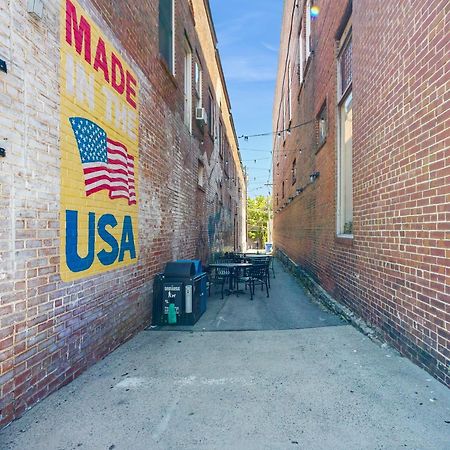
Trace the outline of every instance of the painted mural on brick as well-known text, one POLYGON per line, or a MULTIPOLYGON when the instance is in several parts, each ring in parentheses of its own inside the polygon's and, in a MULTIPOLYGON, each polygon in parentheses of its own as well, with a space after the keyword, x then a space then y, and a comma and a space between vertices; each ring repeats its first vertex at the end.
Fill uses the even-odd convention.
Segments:
POLYGON ((138 192, 137 180, 138 160, 138 82, 137 77, 122 57, 86 12, 75 0, 63 0, 61 10, 61 49, 60 68, 61 104, 61 278, 68 281, 135 263, 138 256, 138 224, 137 220, 138 192))

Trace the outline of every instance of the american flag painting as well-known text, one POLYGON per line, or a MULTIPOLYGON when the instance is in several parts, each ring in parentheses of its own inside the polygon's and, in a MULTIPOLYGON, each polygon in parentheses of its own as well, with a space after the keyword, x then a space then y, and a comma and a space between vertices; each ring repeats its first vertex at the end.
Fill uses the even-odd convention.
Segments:
POLYGON ((128 153, 126 146, 119 142, 108 138, 106 133, 103 129, 93 122, 87 119, 80 117, 69 118, 76 140, 84 173, 85 189, 86 197, 103 190, 109 191, 109 199, 116 199, 123 198, 127 199, 129 205, 136 204, 136 198, 134 168, 134 157, 128 153))

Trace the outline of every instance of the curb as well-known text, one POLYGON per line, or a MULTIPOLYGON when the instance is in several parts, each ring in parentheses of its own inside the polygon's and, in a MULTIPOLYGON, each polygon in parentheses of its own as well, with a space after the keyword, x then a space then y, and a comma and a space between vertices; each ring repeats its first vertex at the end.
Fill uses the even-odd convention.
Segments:
POLYGON ((277 249, 276 252, 276 257, 283 265, 296 279, 299 283, 306 291, 310 298, 315 302, 321 305, 353 326, 366 336, 376 343, 384 348, 388 347, 399 355, 401 354, 394 348, 386 343, 383 337, 382 331, 368 325, 363 319, 358 316, 349 308, 343 305, 336 300, 329 294, 303 269, 283 252, 277 249))

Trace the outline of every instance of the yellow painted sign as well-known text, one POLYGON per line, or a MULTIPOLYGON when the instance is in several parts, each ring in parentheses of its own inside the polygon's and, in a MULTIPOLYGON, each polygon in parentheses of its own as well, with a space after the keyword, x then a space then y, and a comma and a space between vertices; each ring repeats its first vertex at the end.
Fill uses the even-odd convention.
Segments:
POLYGON ((62 0, 60 40, 61 47, 60 70, 61 104, 61 275, 64 282, 107 271, 137 262, 138 254, 138 101, 139 89, 137 77, 120 54, 88 15, 75 0, 62 0))

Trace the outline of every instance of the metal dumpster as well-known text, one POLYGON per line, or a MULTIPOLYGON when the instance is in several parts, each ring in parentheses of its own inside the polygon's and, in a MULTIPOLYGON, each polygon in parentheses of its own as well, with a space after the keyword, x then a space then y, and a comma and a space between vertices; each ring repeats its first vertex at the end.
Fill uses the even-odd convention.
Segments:
POLYGON ((152 324, 157 325, 161 325, 168 324, 168 315, 169 305, 173 302, 177 316, 177 325, 191 325, 195 324, 206 309, 207 293, 207 275, 201 271, 201 264, 196 264, 191 260, 181 260, 167 263, 163 273, 156 276, 154 281, 153 314, 152 324))

